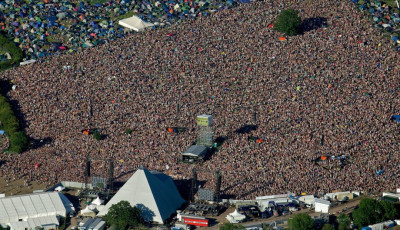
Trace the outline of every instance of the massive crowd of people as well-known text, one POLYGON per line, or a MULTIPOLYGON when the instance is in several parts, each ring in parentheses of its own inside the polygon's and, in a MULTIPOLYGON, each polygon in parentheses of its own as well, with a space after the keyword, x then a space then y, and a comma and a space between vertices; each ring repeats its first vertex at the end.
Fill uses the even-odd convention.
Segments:
POLYGON ((399 112, 398 86, 399 82, 399 54, 386 44, 370 23, 347 1, 320 0, 316 1, 278 0, 267 0, 244 5, 205 17, 193 19, 166 29, 151 30, 129 36, 95 48, 60 56, 38 63, 6 71, 3 75, 16 85, 16 90, 8 92, 11 99, 18 101, 27 124, 26 131, 31 138, 46 140, 43 145, 18 155, 1 154, 0 175, 12 180, 20 177, 52 183, 62 180, 84 181, 85 160, 89 154, 92 161, 92 174, 107 175, 108 163, 103 160, 111 158, 115 161, 115 175, 118 180, 127 179, 137 167, 142 165, 152 170, 162 171, 178 179, 190 179, 193 166, 197 168, 199 180, 205 182, 204 187, 214 188, 216 179, 214 171, 219 170, 222 175, 222 194, 244 199, 266 194, 329 192, 335 190, 361 190, 370 192, 395 189, 400 177, 398 136, 400 127, 389 118, 399 112), (179 161, 181 153, 197 139, 196 117, 200 114, 213 114, 215 137, 226 137, 217 152, 202 164, 186 164, 179 161), (327 27, 307 29, 300 35, 280 40, 281 35, 270 27, 281 9, 297 8, 302 19, 326 18, 327 27), (330 155, 346 157, 348 163, 341 168, 327 168, 315 163, 315 159, 330 155), (98 128, 106 137, 101 142, 80 132, 86 128, 98 128), (246 133, 234 132, 248 124, 257 125, 257 129, 246 133), (170 133, 165 129, 172 126, 185 127, 188 131, 181 133, 170 133), (262 143, 249 140, 250 136, 263 139, 262 143), (134 131, 126 135, 127 127, 134 131), (382 175, 377 175, 377 170, 383 170, 382 175))

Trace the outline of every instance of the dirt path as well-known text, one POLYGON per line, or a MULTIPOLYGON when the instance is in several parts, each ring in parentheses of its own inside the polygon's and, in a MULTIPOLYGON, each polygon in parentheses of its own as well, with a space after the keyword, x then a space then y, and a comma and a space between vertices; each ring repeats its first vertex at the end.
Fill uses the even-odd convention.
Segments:
MULTIPOLYGON (((285 220, 289 218, 298 213, 306 213, 313 217, 315 216, 319 216, 320 214, 313 211, 313 208, 312 210, 308 209, 302 209, 299 211, 295 212, 291 215, 272 217, 265 219, 254 219, 254 220, 243 223, 240 225, 247 226, 256 225, 256 224, 272 222, 277 221, 285 220)), ((360 202, 361 198, 356 198, 358 199, 351 200, 343 204, 333 207, 329 210, 331 215, 340 215, 341 213, 345 213, 347 214, 351 212, 360 202)), ((219 229, 220 225, 224 223, 227 223, 228 221, 225 217, 230 213, 232 213, 235 209, 234 207, 230 207, 223 213, 219 216, 218 217, 214 217, 216 221, 220 222, 207 228, 205 227, 200 227, 196 229, 210 229, 215 230, 219 229)))

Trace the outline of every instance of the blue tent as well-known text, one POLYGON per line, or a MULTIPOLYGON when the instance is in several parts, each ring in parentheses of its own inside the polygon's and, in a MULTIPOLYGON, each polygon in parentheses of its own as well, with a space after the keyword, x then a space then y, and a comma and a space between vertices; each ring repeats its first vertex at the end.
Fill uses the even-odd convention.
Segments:
POLYGON ((57 17, 55 16, 50 16, 48 19, 48 21, 53 21, 53 22, 57 20, 57 17))
POLYGON ((377 175, 382 175, 384 172, 384 170, 378 170, 377 173, 377 175))
POLYGON ((391 118, 391 120, 397 120, 395 121, 400 122, 400 115, 393 115, 391 118))

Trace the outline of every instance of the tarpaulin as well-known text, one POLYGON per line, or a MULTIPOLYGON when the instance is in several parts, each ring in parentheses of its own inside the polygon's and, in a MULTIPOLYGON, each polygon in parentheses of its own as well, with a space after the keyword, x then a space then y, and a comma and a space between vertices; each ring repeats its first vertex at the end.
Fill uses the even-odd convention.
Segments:
POLYGON ((395 121, 400 122, 400 115, 393 115, 391 118, 391 120, 397 120, 395 121))

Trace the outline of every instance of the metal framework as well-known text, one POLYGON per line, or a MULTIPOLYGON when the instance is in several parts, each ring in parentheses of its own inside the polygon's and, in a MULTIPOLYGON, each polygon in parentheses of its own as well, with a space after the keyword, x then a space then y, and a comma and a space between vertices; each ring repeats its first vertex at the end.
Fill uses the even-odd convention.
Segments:
POLYGON ((202 145, 208 147, 212 147, 214 143, 214 132, 213 127, 209 126, 198 126, 198 133, 196 145, 202 145))

